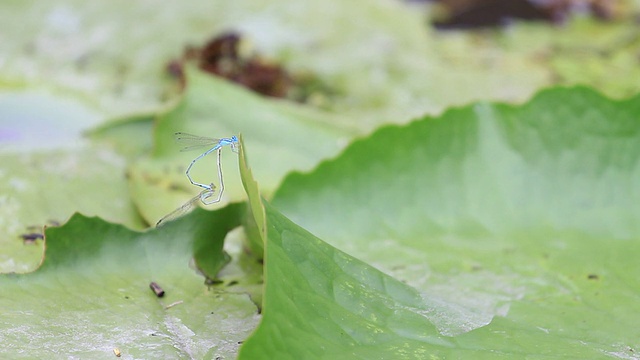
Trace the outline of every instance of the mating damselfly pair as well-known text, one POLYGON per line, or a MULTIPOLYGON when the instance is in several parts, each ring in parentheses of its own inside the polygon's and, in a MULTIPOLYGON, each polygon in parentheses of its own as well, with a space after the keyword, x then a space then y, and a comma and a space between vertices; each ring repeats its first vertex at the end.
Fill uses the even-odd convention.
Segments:
POLYGON ((230 138, 213 138, 194 135, 182 132, 177 132, 174 136, 177 143, 184 145, 181 151, 190 151, 208 147, 209 149, 194 159, 188 167, 185 173, 190 183, 203 189, 200 193, 178 208, 158 221, 156 227, 181 216, 191 210, 199 200, 206 205, 216 203, 220 201, 224 190, 224 185, 221 162, 221 151, 224 146, 230 146, 232 151, 237 153, 239 144, 237 137, 233 136, 230 138), (215 151, 217 151, 217 164, 219 185, 219 189, 217 197, 213 198, 216 190, 216 186, 213 182, 208 184, 200 183, 193 180, 190 174, 192 168, 196 162, 215 151))

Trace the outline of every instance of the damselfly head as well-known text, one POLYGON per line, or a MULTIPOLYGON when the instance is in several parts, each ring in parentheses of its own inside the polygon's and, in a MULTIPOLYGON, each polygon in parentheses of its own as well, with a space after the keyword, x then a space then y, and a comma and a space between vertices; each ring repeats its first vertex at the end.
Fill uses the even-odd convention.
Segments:
POLYGON ((231 137, 231 141, 232 141, 230 145, 233 152, 238 153, 239 151, 238 146, 239 148, 239 142, 237 136, 235 136, 235 135, 231 137))

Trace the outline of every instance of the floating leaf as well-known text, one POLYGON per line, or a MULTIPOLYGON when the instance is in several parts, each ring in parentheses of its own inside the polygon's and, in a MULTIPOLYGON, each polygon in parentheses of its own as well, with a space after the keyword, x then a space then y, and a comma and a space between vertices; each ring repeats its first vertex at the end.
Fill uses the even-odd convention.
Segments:
POLYGON ((0 275, 0 307, 4 309, 0 317, 0 340, 4 344, 0 352, 5 359, 26 353, 29 357, 45 358, 61 355, 88 358, 113 356, 113 350, 117 348, 125 358, 212 358, 233 356, 242 341, 252 330, 257 320, 257 309, 246 294, 225 292, 225 284, 205 286, 204 279, 188 266, 194 255, 196 267, 207 273, 216 273, 226 262, 222 252, 223 241, 228 231, 239 224, 245 206, 231 205, 217 212, 196 211, 190 217, 167 224, 162 229, 140 233, 93 218, 76 215, 64 226, 46 229, 46 251, 42 265, 36 272, 23 275, 0 275), (153 280, 163 289, 165 295, 159 298, 149 287, 153 280))
MULTIPOLYGON (((309 174, 294 174, 287 178, 273 200, 274 206, 319 237, 414 287, 431 310, 423 314, 452 345, 422 344, 428 353, 454 357, 469 353, 486 358, 543 355, 556 358, 579 357, 631 356, 637 347, 639 312, 636 290, 640 287, 634 254, 640 250, 637 199, 640 150, 639 98, 613 102, 586 88, 546 90, 521 107, 484 103, 452 110, 437 118, 425 118, 403 127, 387 127, 350 146, 340 157, 325 163, 309 174)), ((280 276, 270 276, 270 266, 292 278, 294 271, 309 275, 300 287, 312 286, 307 297, 291 299, 298 307, 341 306, 333 293, 322 301, 312 298, 323 291, 313 269, 320 265, 328 268, 318 273, 338 273, 336 261, 302 261, 297 256, 313 254, 312 250, 298 251, 271 264, 266 246, 265 326, 282 341, 271 348, 281 353, 292 344, 285 341, 291 324, 300 325, 282 313, 268 324, 271 283, 280 276)), ((281 236, 281 249, 293 225, 270 213, 268 239, 281 236)), ((327 351, 339 345, 327 340, 336 335, 336 328, 326 328, 317 339, 327 351)), ((362 309, 376 316, 398 304, 389 303, 374 311, 375 303, 364 303, 362 309)), ((307 236, 296 236, 297 246, 321 246, 307 236)), ((408 328, 402 335, 413 339, 419 334, 408 328)), ((307 324, 316 324, 317 316, 305 317, 307 324)), ((268 349, 263 338, 257 347, 268 349)), ((385 341, 376 341, 381 352, 385 341)), ((361 293, 350 299, 363 299, 361 293)))

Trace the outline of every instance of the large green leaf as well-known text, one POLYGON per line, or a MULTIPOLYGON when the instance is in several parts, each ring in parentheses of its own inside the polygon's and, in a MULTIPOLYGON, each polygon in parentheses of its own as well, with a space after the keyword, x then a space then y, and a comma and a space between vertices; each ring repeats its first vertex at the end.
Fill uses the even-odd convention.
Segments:
POLYGON ((3 345, 0 349, 0 358, 49 358, 62 355, 75 358, 110 358, 117 347, 125 358, 215 358, 232 356, 258 320, 256 307, 245 293, 229 292, 229 282, 207 287, 203 279, 189 264, 193 256, 197 268, 213 277, 225 263, 222 247, 227 232, 239 224, 245 207, 237 204, 216 212, 195 211, 190 217, 167 224, 162 229, 140 233, 93 218, 76 215, 63 227, 46 229, 46 251, 42 266, 32 274, 0 276, 0 340, 3 345), (148 288, 151 281, 157 282, 166 292, 160 299, 148 288))
POLYGON ((26 272, 36 266, 41 250, 41 243, 24 246, 21 237, 40 237, 45 224, 65 222, 76 210, 91 215, 99 215, 106 219, 139 229, 145 226, 130 201, 125 176, 125 161, 120 155, 108 148, 87 144, 81 136, 82 132, 95 124, 101 118, 87 103, 76 98, 41 90, 0 91, 0 140, 2 144, 0 151, 0 260, 0 271, 26 272))
MULTIPOLYGON (((436 293, 423 293, 334 248, 293 223, 267 204, 268 237, 265 252, 265 296, 262 322, 252 337, 247 340, 240 352, 240 359, 297 359, 301 358, 326 359, 414 359, 418 358, 509 359, 529 356, 560 359, 602 358, 632 355, 635 350, 638 331, 634 328, 638 318, 627 319, 627 312, 637 311, 640 307, 631 302, 622 311, 603 307, 600 293, 604 292, 634 300, 632 278, 619 279, 613 274, 612 284, 603 284, 599 278, 576 278, 574 283, 560 282, 564 287, 558 294, 552 286, 548 294, 518 301, 511 308, 503 303, 499 316, 490 323, 477 324, 474 306, 492 300, 472 293, 458 282, 458 296, 471 296, 466 307, 445 301, 436 293), (467 334, 451 329, 460 326, 467 334), (471 331, 480 325, 484 327, 471 331)), ((505 303, 504 296, 493 293, 505 303)), ((599 250, 610 254, 603 245, 599 250)))
MULTIPOLYGON (((318 239, 268 205, 263 212, 256 183, 247 167, 245 153, 252 154, 249 144, 241 146, 241 171, 258 230, 253 232, 265 240, 265 292, 262 324, 241 350, 241 357, 254 358, 369 358, 373 357, 498 358, 531 357, 564 358, 632 357, 637 346, 638 278, 633 255, 639 249, 632 219, 634 187, 637 99, 617 103, 585 89, 557 89, 543 93, 523 107, 481 104, 448 112, 439 119, 425 118, 403 127, 388 127, 352 145, 336 160, 323 164, 311 174, 290 176, 273 200, 280 209, 329 241, 384 271, 377 270, 318 239)), ((235 314, 230 337, 209 332, 220 325, 201 318, 212 310, 201 279, 185 266, 193 254, 210 277, 225 259, 220 252, 223 235, 240 222, 245 206, 231 206, 213 213, 197 211, 156 231, 140 234, 94 219, 77 216, 62 228, 47 230, 48 252, 43 267, 33 274, 0 278, 3 308, 1 337, 9 355, 23 351, 42 357, 65 350, 79 356, 99 357, 116 347, 132 357, 184 357, 206 358, 231 355, 255 323, 255 309, 244 294, 215 304, 232 307, 212 311, 235 314), (154 278, 174 297, 159 305, 145 285, 154 278), (38 325, 17 315, 28 311, 44 319, 38 325), (70 323, 84 330, 80 335, 72 329, 59 336, 59 328, 70 323), (53 293, 65 303, 43 302, 53 293), (214 348, 212 338, 234 347, 214 348), (29 343, 26 333, 45 340, 29 343), (185 302, 164 310, 163 306, 178 300, 185 302), (171 315, 183 307, 184 314, 171 315), (140 300, 128 306, 125 300, 140 300)))
POLYGON ((451 348, 454 343, 440 336, 424 314, 430 310, 415 290, 330 246, 290 221, 270 206, 266 206, 268 230, 265 251, 265 295, 262 323, 256 332, 243 347, 240 358, 252 359, 351 358, 419 358, 425 355, 429 344, 451 348))
POLYGON ((416 313, 390 335, 373 341, 374 334, 389 334, 385 316, 402 302, 390 299, 400 290, 379 288, 371 298, 372 278, 389 279, 358 263, 358 270, 339 268, 349 257, 319 241, 268 207, 267 220, 265 317, 255 339, 247 344, 270 354, 332 354, 331 350, 370 343, 372 352, 385 352, 386 341, 396 341, 399 337, 411 342, 397 357, 422 349, 427 353, 448 356, 514 357, 531 356, 589 358, 631 356, 638 346, 640 304, 636 299, 640 280, 635 255, 640 249, 637 221, 640 147, 639 98, 616 102, 584 88, 547 90, 522 107, 483 103, 449 111, 439 118, 425 118, 403 127, 387 127, 352 145, 337 159, 320 165, 313 173, 288 176, 272 202, 295 221, 327 241, 407 283, 419 293, 425 311, 421 313, 438 331, 414 328, 416 313), (338 314, 345 309, 369 319, 371 327, 354 331, 363 342, 340 335, 349 333, 338 314), (353 282, 349 292, 342 292, 341 280, 355 274, 370 280, 353 282))

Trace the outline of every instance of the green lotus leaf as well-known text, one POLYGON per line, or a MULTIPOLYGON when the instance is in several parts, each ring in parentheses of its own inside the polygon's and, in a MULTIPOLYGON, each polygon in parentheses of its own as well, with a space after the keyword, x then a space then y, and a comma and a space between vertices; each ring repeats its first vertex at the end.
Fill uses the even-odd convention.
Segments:
POLYGON ((196 269, 213 277, 228 261, 222 250, 223 242, 228 232, 240 223, 245 206, 235 204, 216 212, 195 211, 187 218, 176 220, 157 230, 140 233, 101 220, 76 214, 65 225, 46 229, 46 250, 41 268, 30 274, 0 276, 1 297, 0 338, 3 344, 0 354, 4 358, 47 358, 59 356, 90 358, 110 358, 117 351, 125 358, 212 358, 233 356, 258 321, 257 308, 245 293, 232 291, 228 281, 215 285, 205 285, 204 279, 196 269), (161 298, 149 288, 153 281, 165 292, 161 298))
POLYGON ((43 226, 64 223, 76 210, 91 215, 99 215, 104 218, 139 230, 145 226, 129 198, 127 182, 125 178, 126 163, 123 157, 111 149, 87 143, 81 134, 100 120, 100 114, 80 98, 41 89, 23 90, 0 92, 0 186, 0 248, 0 271, 26 272, 33 269, 38 263, 42 249, 43 226))
POLYGON ((351 145, 338 158, 324 163, 311 173, 290 175, 275 195, 272 206, 267 208, 264 318, 256 334, 242 351, 249 359, 263 352, 268 356, 366 358, 379 353, 394 358, 415 358, 417 353, 436 357, 499 358, 538 356, 549 358, 585 358, 632 357, 637 346, 639 305, 637 301, 638 277, 635 254, 639 251, 637 177, 640 154, 639 97, 615 102, 586 88, 544 90, 524 106, 483 103, 449 111, 437 118, 423 118, 403 127, 387 127, 351 145), (410 314, 393 310, 406 307, 407 298, 412 300, 410 314), (342 251, 376 267, 378 271, 346 255, 342 251), (298 227, 304 227, 342 252, 298 227), (297 223, 280 216, 279 210, 297 223))

